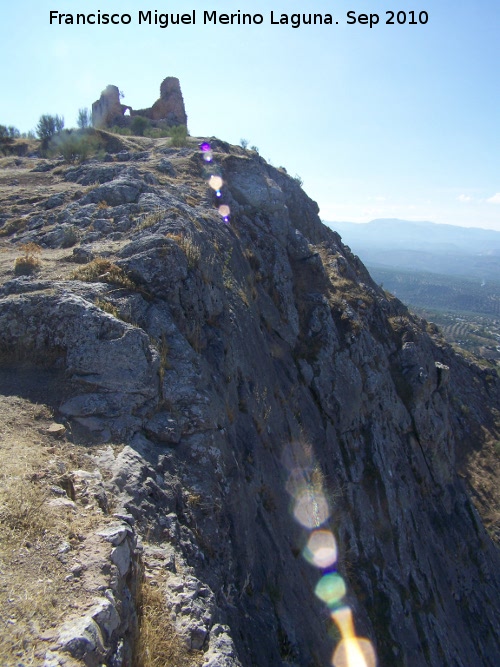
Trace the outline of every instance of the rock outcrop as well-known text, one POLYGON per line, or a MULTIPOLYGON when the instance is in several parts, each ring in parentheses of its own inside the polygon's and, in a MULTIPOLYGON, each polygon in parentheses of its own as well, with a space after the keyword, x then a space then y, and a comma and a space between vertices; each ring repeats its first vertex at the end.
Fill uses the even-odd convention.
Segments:
POLYGON ((97 560, 97 553, 101 558, 99 565, 101 569, 100 577, 104 580, 101 586, 102 596, 89 600, 89 607, 85 615, 67 619, 53 636, 51 646, 46 652, 43 667, 60 667, 69 663, 69 656, 88 667, 97 667, 103 665, 122 665, 131 664, 133 652, 132 648, 137 629, 137 616, 132 602, 134 585, 140 580, 142 570, 140 557, 142 550, 132 526, 125 520, 108 525, 106 529, 90 537, 86 546, 84 557, 78 567, 73 569, 77 578, 83 576, 90 577, 97 560), (107 578, 102 574, 102 570, 107 573, 107 578), (132 592, 129 586, 132 581, 132 592))
POLYGON ((149 108, 138 110, 134 110, 129 106, 121 104, 119 89, 113 85, 108 85, 99 98, 92 106, 92 121, 95 128, 104 128, 116 125, 124 125, 134 116, 141 116, 154 121, 160 121, 169 126, 183 125, 187 126, 187 117, 179 81, 176 77, 166 77, 160 87, 160 98, 149 108), (128 112, 129 116, 124 115, 128 112))
MULTIPOLYGON (((92 454, 117 511, 133 518, 135 530, 145 542, 145 561, 151 575, 161 570, 166 610, 186 647, 202 652, 203 667, 328 666, 335 641, 329 634, 329 612, 313 592, 321 573, 300 556, 309 535, 289 509, 295 474, 321 485, 328 500, 329 523, 338 541, 338 570, 348 586, 345 601, 353 609, 357 633, 372 640, 380 667, 496 667, 500 662, 500 553, 471 501, 471 491, 459 474, 458 462, 498 433, 499 376, 454 353, 436 331, 375 284, 360 261, 318 217, 318 207, 284 171, 268 165, 258 154, 213 140, 214 159, 223 181, 220 201, 207 185, 206 164, 196 147, 166 148, 162 143, 138 154, 131 151, 65 170, 57 184, 67 192, 53 207, 39 206, 13 241, 43 243, 46 263, 57 252, 57 278, 11 278, 0 288, 1 371, 18 358, 34 370, 51 367, 64 382, 52 403, 75 437, 102 443, 92 454), (79 246, 61 258, 62 242, 53 234, 62 225, 72 225, 79 246), (291 446, 303 452, 302 470, 291 473, 283 454, 291 446), (231 210, 228 225, 217 211, 221 201, 231 210)), ((90 610, 81 633, 99 624, 90 610)), ((129 560, 116 557, 115 565, 122 575, 129 560)))

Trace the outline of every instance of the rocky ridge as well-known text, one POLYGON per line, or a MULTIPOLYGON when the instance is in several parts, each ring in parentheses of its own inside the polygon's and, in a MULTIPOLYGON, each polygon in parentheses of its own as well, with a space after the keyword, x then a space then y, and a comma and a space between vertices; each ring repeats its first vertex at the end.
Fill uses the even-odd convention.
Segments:
MULTIPOLYGON (((11 159, 0 182, 2 238, 0 306, 0 376, 2 391, 51 405, 67 428, 68 442, 85 443, 118 516, 108 534, 116 586, 104 585, 121 601, 109 609, 97 587, 90 611, 68 620, 45 656, 46 667, 69 664, 129 665, 137 623, 133 592, 141 570, 162 589, 165 608, 194 665, 232 667, 330 664, 334 642, 328 633, 328 612, 313 593, 319 574, 300 555, 307 536, 291 515, 283 449, 299 442, 315 462, 328 496, 340 556, 338 568, 346 582, 358 632, 374 642, 380 667, 497 666, 500 656, 498 523, 487 532, 471 498, 474 492, 459 473, 470 454, 491 446, 498 437, 499 376, 455 354, 432 326, 413 317, 404 306, 381 289, 337 234, 320 223, 317 206, 283 170, 270 166, 257 153, 212 140, 215 162, 224 181, 222 196, 231 213, 228 225, 222 221, 214 191, 207 186, 207 165, 195 144, 176 150, 162 140, 124 140, 117 151, 74 167, 33 157, 11 159), (20 244, 39 243, 42 265, 34 276, 14 277, 12 257, 20 244)), ((101 507, 106 524, 112 513, 101 507)))

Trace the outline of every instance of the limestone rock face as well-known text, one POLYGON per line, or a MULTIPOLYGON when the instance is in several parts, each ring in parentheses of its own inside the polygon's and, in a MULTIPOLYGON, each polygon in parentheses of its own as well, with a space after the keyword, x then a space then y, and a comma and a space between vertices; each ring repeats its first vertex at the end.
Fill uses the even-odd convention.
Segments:
POLYGON ((61 369, 66 387, 64 400, 59 407, 61 414, 72 419, 94 432, 107 435, 134 432, 141 423, 141 411, 150 402, 154 403, 158 396, 158 356, 144 332, 105 314, 84 298, 71 294, 62 289, 51 296, 38 292, 18 298, 14 295, 0 300, 0 341, 15 354, 18 349, 28 349, 32 363, 43 363, 49 359, 61 369))
MULTIPOLYGON (((303 467, 292 474, 322 484, 329 508, 327 523, 337 538, 339 573, 344 579, 358 634, 372 640, 380 667, 497 667, 500 663, 500 553, 471 500, 475 493, 459 474, 458 464, 473 452, 498 439, 499 377, 456 354, 435 331, 373 282, 363 264, 318 217, 318 207, 286 173, 267 164, 258 154, 212 140, 214 160, 223 180, 222 200, 232 211, 227 225, 217 210, 220 203, 207 184, 205 162, 196 147, 168 148, 148 140, 138 152, 132 144, 123 157, 69 168, 56 185, 69 189, 57 207, 37 206, 13 241, 45 243, 47 234, 69 223, 75 228, 82 251, 72 254, 44 244, 44 278, 9 278, 0 289, 0 380, 19 359, 19 369, 44 382, 43 390, 72 434, 90 433, 99 446, 93 452, 101 494, 113 499, 113 509, 146 542, 144 567, 165 595, 165 610, 185 647, 202 652, 204 667, 313 667, 330 664, 335 641, 328 632, 329 611, 313 592, 322 573, 301 557, 310 532, 295 520, 286 453, 291 446, 305 452, 303 467), (96 259, 112 262, 114 268, 74 278, 71 271, 91 268, 96 259), (56 266, 54 279, 48 277, 50 261, 56 266)), ((101 540, 113 550, 112 563, 121 579, 133 577, 136 556, 126 526, 113 525, 101 540)), ((84 650, 96 660, 106 653, 102 626, 92 614, 68 639, 76 657, 84 650)), ((121 628, 108 616, 114 639, 121 628)), ((21 371, 11 384, 22 392, 21 371)))

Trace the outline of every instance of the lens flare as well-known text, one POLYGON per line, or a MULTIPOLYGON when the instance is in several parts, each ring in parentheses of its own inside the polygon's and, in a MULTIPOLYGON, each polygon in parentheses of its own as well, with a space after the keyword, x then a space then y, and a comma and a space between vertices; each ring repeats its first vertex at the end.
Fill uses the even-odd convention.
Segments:
POLYGON ((333 667, 376 667, 376 657, 374 649, 371 643, 368 639, 356 637, 341 640, 337 646, 332 659, 332 663, 333 667))
POLYGON ((298 493, 293 512, 295 517, 300 524, 309 529, 318 528, 328 520, 330 512, 325 495, 321 491, 311 488, 307 488, 298 493))
POLYGON ((332 663, 333 667, 376 667, 376 655, 372 644, 368 639, 356 637, 355 632, 352 614, 352 610, 347 605, 334 611, 331 615, 339 630, 342 636, 342 640, 337 646, 332 659, 332 663))
POLYGON ((303 552, 304 558, 310 563, 319 568, 324 569, 334 564, 337 559, 337 545, 333 533, 328 530, 315 530, 311 535, 303 552))
POLYGON ((282 462, 286 469, 292 472, 299 470, 305 471, 306 470, 313 467, 314 463, 313 459, 312 450, 309 445, 299 442, 293 442, 285 446, 282 455, 282 462))
POLYGON ((302 493, 306 491, 311 485, 310 478, 304 470, 300 468, 296 468, 291 471, 286 484, 286 490, 292 497, 297 498, 302 493))
POLYGON ((376 667, 376 654, 372 643, 367 639, 356 636, 351 608, 343 602, 347 592, 346 583, 338 572, 330 571, 337 560, 337 544, 333 532, 325 527, 320 527, 330 518, 330 511, 326 496, 323 490, 324 483, 321 469, 315 460, 311 446, 300 442, 293 442, 284 448, 281 459, 284 467, 287 471, 286 489, 292 498, 293 513, 296 520, 310 532, 307 543, 302 552, 304 559, 325 572, 315 586, 315 594, 329 608, 332 619, 338 627, 342 638, 333 655, 331 663, 332 667, 376 667))
POLYGON ((355 633, 352 612, 351 608, 348 606, 342 606, 332 612, 331 617, 337 626, 341 635, 345 639, 355 637, 355 633))
MULTIPOLYGON (((215 163, 203 168, 203 175, 212 189, 215 190, 215 194, 216 198, 221 199, 222 195, 221 189, 224 183, 223 179, 220 175, 221 171, 219 166, 215 163)), ((199 148, 206 163, 212 163, 213 157, 213 152, 210 143, 206 142, 199 143, 199 148)), ((219 212, 225 224, 228 224, 230 212, 228 206, 219 206, 219 212)))
POLYGON ((324 575, 317 584, 315 588, 315 592, 316 596, 326 603, 329 608, 333 608, 338 605, 346 593, 346 586, 342 577, 337 573, 330 573, 324 575))
POLYGON ((223 181, 221 177, 216 175, 211 175, 208 182, 210 187, 218 192, 219 192, 223 184, 223 181))

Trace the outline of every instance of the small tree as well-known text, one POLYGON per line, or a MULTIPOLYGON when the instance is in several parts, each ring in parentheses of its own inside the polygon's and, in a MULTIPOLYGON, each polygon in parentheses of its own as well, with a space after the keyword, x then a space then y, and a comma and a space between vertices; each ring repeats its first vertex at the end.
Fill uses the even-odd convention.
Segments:
POLYGON ((85 129, 92 126, 92 118, 91 113, 88 108, 80 108, 78 112, 77 126, 81 129, 85 129))
POLYGON ((20 136, 20 132, 16 127, 12 126, 6 126, 0 125, 0 139, 8 138, 13 139, 19 138, 20 136))
POLYGON ((249 142, 247 139, 243 138, 241 139, 240 140, 240 146, 244 149, 246 149, 248 146, 249 142))
POLYGON ((40 140, 46 143, 55 134, 62 131, 64 127, 64 118, 57 115, 55 116, 44 114, 40 118, 36 128, 36 132, 40 140))

